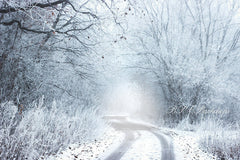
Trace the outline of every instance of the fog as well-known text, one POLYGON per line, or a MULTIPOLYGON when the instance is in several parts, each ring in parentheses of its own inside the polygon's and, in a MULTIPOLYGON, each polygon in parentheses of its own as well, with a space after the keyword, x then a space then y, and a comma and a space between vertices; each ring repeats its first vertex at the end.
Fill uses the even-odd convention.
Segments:
MULTIPOLYGON (((121 115, 152 122, 159 126, 177 128, 182 130, 201 131, 205 129, 213 130, 238 130, 240 126, 240 69, 240 35, 239 24, 240 0, 234 0, 106 0, 89 0, 85 1, 71 0, 1 0, 0 5, 0 132, 0 159, 6 159, 10 155, 22 159, 29 157, 35 159, 47 153, 55 153, 72 143, 77 143, 77 138, 83 141, 96 138, 97 134, 107 128, 108 124, 101 118, 107 115, 121 115), (207 111, 224 110, 226 114, 212 114, 207 111), (202 105, 206 110, 207 115, 197 111, 202 105), (176 112, 171 113, 172 106, 176 108, 176 112), (41 143, 39 147, 35 145, 37 143, 41 143)), ((209 144, 210 148, 217 148, 216 144, 209 144)), ((224 140, 218 146, 223 147, 224 140)), ((232 142, 226 146, 232 146, 232 142)))

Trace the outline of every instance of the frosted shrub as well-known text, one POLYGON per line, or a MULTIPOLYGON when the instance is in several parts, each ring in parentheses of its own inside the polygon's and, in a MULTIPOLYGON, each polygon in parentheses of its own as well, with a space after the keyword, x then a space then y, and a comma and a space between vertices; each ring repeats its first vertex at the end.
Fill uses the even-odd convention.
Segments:
POLYGON ((206 136, 201 140, 201 144, 203 148, 207 150, 209 152, 217 156, 219 159, 224 160, 239 160, 240 158, 240 134, 238 133, 229 133, 227 134, 221 133, 219 134, 215 134, 206 136))
POLYGON ((226 126, 221 120, 217 119, 210 118, 204 121, 203 121, 197 126, 198 130, 197 131, 200 136, 201 134, 200 143, 202 148, 207 151, 215 155, 220 159, 223 160, 239 160, 240 158, 240 134, 238 126, 236 126, 229 124, 226 126))
POLYGON ((1 105, 2 115, 0 119, 1 124, 0 133, 0 160, 14 159, 18 160, 23 159, 38 159, 42 156, 46 157, 51 154, 55 154, 60 150, 66 148, 69 144, 83 142, 93 138, 98 135, 100 126, 103 124, 99 116, 96 115, 96 109, 83 109, 85 110, 71 108, 71 109, 64 108, 60 106, 56 107, 56 103, 49 109, 40 105, 29 110, 22 114, 20 123, 16 127, 15 132, 11 134, 10 133, 15 124, 14 120, 19 114, 17 111, 17 107, 9 103, 10 104, 1 105))

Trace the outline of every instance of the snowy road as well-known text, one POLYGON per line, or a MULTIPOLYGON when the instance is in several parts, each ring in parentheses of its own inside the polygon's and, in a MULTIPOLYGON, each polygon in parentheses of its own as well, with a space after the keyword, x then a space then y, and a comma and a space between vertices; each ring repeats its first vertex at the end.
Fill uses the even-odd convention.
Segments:
POLYGON ((51 160, 213 160, 217 159, 215 156, 201 150, 199 143, 199 135, 193 132, 183 131, 175 130, 177 129, 161 128, 159 129, 152 125, 143 122, 137 121, 132 120, 125 116, 106 116, 107 121, 113 126, 109 127, 101 137, 85 143, 73 144, 63 150, 60 150, 58 154, 47 157, 46 158, 42 157, 42 159, 51 160))
POLYGON ((111 124, 115 129, 125 133, 125 138, 121 145, 114 151, 108 156, 104 159, 107 160, 140 159, 166 160, 174 160, 175 158, 174 152, 173 149, 173 145, 170 137, 153 126, 146 124, 138 122, 128 121, 127 117, 115 116, 110 116, 112 117, 107 117, 109 120, 111 124))

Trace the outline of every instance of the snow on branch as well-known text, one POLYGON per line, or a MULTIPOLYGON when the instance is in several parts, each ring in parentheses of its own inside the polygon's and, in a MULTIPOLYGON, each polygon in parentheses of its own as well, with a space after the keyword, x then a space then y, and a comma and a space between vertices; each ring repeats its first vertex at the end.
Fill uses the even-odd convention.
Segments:
POLYGON ((12 21, 4 22, 0 22, 0 24, 7 26, 12 25, 15 23, 17 23, 18 27, 23 30, 31 32, 43 34, 47 34, 53 31, 48 31, 36 30, 24 27, 25 26, 22 26, 21 22, 17 20, 10 20, 12 21))
POLYGON ((24 11, 28 10, 34 7, 38 7, 43 8, 50 7, 60 4, 65 3, 63 2, 70 3, 68 0, 58 0, 58 1, 46 3, 33 3, 25 7, 12 7, 10 6, 6 8, 0 9, 0 13, 7 14, 5 13, 15 12, 20 11, 18 10, 24 11))

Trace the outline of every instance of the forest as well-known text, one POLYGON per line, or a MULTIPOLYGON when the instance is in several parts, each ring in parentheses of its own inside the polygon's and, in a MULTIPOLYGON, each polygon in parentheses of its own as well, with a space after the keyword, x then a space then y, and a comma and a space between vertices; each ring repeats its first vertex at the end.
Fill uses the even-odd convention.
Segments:
POLYGON ((135 119, 140 119, 158 126, 188 132, 192 132, 197 135, 205 135, 198 141, 201 149, 211 154, 216 155, 219 159, 236 160, 240 159, 240 70, 240 0, 234 0, 0 0, 0 159, 5 160, 40 159, 40 157, 48 158, 59 153, 70 145, 76 143, 85 143, 101 138, 111 125, 102 117, 108 115, 126 115, 135 119))

